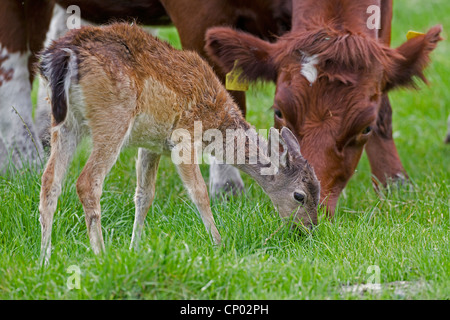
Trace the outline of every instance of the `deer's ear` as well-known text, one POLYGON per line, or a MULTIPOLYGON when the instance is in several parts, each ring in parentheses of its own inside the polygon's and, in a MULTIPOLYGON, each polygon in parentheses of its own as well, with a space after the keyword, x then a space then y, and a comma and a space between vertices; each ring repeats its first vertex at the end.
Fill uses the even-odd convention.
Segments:
POLYGON ((299 162, 306 162, 300 151, 300 146, 298 141, 294 134, 286 127, 281 128, 281 132, 274 128, 270 128, 269 133, 269 139, 268 148, 270 153, 276 152, 280 152, 280 167, 288 167, 290 163, 299 162))
POLYGON ((281 138, 279 130, 275 129, 275 128, 271 127, 269 131, 268 142, 268 150, 271 156, 273 153, 278 154, 280 153, 279 162, 281 167, 285 167, 288 165, 288 161, 287 157, 288 151, 287 145, 285 143, 281 138))
POLYGON ((389 49, 388 55, 390 56, 389 66, 386 69, 386 84, 384 90, 385 92, 398 87, 415 87, 414 78, 417 77, 426 83, 428 83, 423 73, 423 71, 430 62, 430 54, 437 46, 438 42, 442 40, 440 34, 443 30, 441 24, 430 29, 427 33, 411 39, 406 42, 396 49, 389 49))
POLYGON ((301 153, 300 146, 300 145, 297 139, 290 129, 286 128, 288 127, 283 127, 281 130, 281 138, 282 144, 284 141, 285 148, 289 157, 289 160, 292 161, 304 160, 304 159, 301 153))

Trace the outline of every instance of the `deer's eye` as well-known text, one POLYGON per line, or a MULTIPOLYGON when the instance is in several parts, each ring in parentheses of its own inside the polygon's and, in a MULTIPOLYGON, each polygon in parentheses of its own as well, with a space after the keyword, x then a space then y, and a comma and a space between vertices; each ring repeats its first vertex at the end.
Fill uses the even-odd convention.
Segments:
POLYGON ((304 193, 295 192, 294 195, 294 199, 298 202, 302 204, 304 204, 305 200, 306 197, 304 193))

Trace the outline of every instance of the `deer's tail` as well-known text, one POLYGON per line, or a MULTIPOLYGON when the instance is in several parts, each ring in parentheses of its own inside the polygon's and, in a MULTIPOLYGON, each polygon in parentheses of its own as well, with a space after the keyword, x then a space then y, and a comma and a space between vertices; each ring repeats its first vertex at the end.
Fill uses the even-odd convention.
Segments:
POLYGON ((77 76, 77 58, 76 53, 72 49, 65 47, 59 47, 51 46, 43 51, 40 56, 40 61, 38 66, 40 74, 48 83, 50 89, 52 112, 53 117, 56 125, 62 123, 66 118, 69 105, 69 91, 71 82, 75 80, 77 76))

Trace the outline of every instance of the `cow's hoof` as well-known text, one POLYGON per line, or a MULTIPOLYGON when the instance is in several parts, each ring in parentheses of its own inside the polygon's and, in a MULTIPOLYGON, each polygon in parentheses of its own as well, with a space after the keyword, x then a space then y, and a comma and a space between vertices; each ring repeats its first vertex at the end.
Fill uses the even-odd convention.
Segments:
POLYGON ((211 196, 213 199, 222 198, 228 199, 232 197, 238 196, 244 193, 244 185, 242 181, 242 180, 238 181, 227 181, 224 183, 213 185, 211 185, 211 191, 210 189, 211 196))
POLYGON ((402 173, 398 173, 400 174, 397 174, 393 177, 388 180, 388 183, 392 184, 390 185, 395 185, 399 187, 407 186, 411 184, 411 182, 409 178, 402 173))
POLYGON ((409 178, 408 176, 403 173, 399 173, 392 177, 387 180, 387 184, 386 188, 390 190, 391 191, 400 191, 413 192, 415 188, 414 184, 413 183, 409 178))
POLYGON ((244 183, 241 177, 238 169, 230 165, 224 164, 218 164, 212 156, 210 166, 210 195, 212 199, 217 198, 224 198, 228 199, 235 196, 240 195, 244 192, 244 183))

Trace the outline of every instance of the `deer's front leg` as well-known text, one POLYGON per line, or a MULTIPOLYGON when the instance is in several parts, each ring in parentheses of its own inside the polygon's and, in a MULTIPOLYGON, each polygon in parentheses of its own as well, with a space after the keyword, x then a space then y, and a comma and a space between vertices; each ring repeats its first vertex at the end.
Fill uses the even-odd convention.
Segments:
POLYGON ((382 104, 379 113, 377 123, 369 140, 365 148, 367 153, 373 175, 376 179, 373 180, 375 188, 378 189, 386 185, 391 182, 398 182, 402 183, 406 182, 409 178, 402 164, 398 154, 392 134, 392 111, 388 96, 384 95, 382 99, 382 104))
POLYGON ((206 229, 212 236, 216 245, 220 244, 221 238, 217 229, 215 223, 210 206, 210 202, 206 185, 201 174, 199 166, 196 164, 179 164, 177 166, 179 174, 190 195, 190 196, 200 213, 201 217, 206 229))
POLYGON ((136 166, 137 178, 137 185, 135 197, 135 218, 130 249, 137 249, 140 241, 146 215, 153 201, 155 194, 155 186, 158 167, 160 159, 160 155, 154 154, 143 148, 139 148, 136 166))

